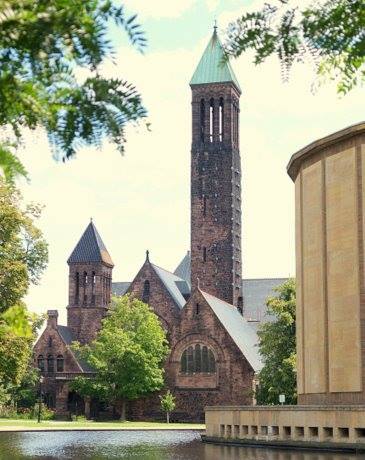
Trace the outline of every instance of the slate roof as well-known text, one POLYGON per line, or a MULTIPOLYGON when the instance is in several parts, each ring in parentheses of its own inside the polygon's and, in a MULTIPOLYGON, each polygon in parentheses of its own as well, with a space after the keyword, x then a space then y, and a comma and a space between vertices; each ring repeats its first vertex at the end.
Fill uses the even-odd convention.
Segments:
POLYGON ((231 66, 229 61, 223 61, 225 53, 215 28, 212 36, 202 56, 190 82, 190 85, 210 83, 214 83, 233 82, 239 91, 241 91, 240 86, 231 66))
POLYGON ((256 372, 260 371, 263 365, 262 360, 259 354, 258 345, 258 337, 254 329, 250 325, 248 321, 243 318, 235 307, 205 292, 200 291, 205 299, 208 303, 221 323, 233 340, 254 370, 256 372))
MULTIPOLYGON (((69 346, 72 342, 76 340, 73 335, 72 331, 69 327, 61 325, 58 325, 57 328, 58 331, 65 344, 69 346)), ((89 373, 90 372, 94 372, 94 370, 88 363, 78 356, 77 355, 72 349, 71 352, 75 358, 77 362, 81 368, 83 372, 89 373)))
MULTIPOLYGON (((289 278, 260 278, 256 279, 242 279, 243 300, 244 308, 243 315, 255 329, 256 327, 255 323, 272 321, 275 318, 267 313, 266 301, 268 297, 275 295, 274 289, 285 282, 289 278)), ((178 266, 174 273, 181 278, 185 279, 190 285, 191 271, 191 256, 189 250, 178 266)))
POLYGON ((114 265, 110 256, 93 222, 91 221, 84 232, 76 246, 72 252, 66 263, 70 263, 104 262, 106 264, 110 266, 114 265))
POLYGON ((151 265, 158 276, 172 297, 179 308, 183 308, 186 303, 186 301, 181 292, 179 288, 179 284, 177 283, 184 281, 179 277, 172 273, 166 270, 151 263, 151 265))
POLYGON ((258 279, 242 279, 243 303, 244 310, 243 314, 245 318, 251 321, 264 322, 269 322, 274 320, 274 316, 267 313, 266 301, 268 297, 276 295, 274 289, 285 282, 289 278, 262 278, 258 279))
POLYGON ((174 274, 180 278, 187 281, 190 286, 191 282, 190 278, 191 270, 191 260, 190 251, 187 251, 186 255, 184 257, 181 261, 176 269, 175 268, 174 274))
POLYGON ((112 285, 112 294, 118 296, 123 296, 126 292, 128 289, 131 283, 132 282, 113 282, 112 285))

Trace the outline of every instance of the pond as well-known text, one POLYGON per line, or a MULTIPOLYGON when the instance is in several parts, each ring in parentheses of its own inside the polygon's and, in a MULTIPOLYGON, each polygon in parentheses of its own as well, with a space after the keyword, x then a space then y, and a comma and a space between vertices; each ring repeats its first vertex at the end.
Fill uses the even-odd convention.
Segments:
POLYGON ((296 460, 365 460, 365 456, 339 453, 325 453, 238 447, 230 446, 222 446, 200 443, 200 432, 190 431, 113 431, 79 432, 35 432, 13 433, 0 433, 0 460, 24 460, 35 459, 52 460, 56 459, 95 460, 117 459, 130 460, 296 460))

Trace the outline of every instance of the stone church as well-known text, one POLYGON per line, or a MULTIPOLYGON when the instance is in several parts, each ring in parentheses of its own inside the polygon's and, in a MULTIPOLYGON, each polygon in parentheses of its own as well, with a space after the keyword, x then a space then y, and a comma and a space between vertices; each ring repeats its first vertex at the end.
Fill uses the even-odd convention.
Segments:
MULTIPOLYGON (((76 340, 84 344, 94 339, 108 308, 112 295, 130 294, 149 304, 166 330, 171 350, 165 364, 166 387, 175 394, 177 405, 174 417, 178 420, 201 420, 205 405, 252 405, 255 376, 262 366, 257 346, 256 325, 263 319, 264 299, 281 280, 242 280, 241 227, 241 166, 239 146, 239 103, 241 92, 240 86, 229 63, 222 64, 223 48, 215 30, 191 79, 192 102, 191 193, 191 249, 173 273, 153 264, 147 252, 145 261, 132 282, 112 282, 113 262, 93 222, 90 222, 69 258, 69 299, 67 309, 67 326, 58 325, 56 310, 49 310, 47 325, 34 348, 34 362, 44 375, 45 402, 61 416, 80 411, 95 416, 104 409, 94 401, 84 401, 69 390, 68 384, 75 376, 82 375, 93 378, 93 370, 72 351, 70 344, 76 340)), ((156 418, 161 417, 158 394, 129 404, 129 416, 135 418, 156 418)))

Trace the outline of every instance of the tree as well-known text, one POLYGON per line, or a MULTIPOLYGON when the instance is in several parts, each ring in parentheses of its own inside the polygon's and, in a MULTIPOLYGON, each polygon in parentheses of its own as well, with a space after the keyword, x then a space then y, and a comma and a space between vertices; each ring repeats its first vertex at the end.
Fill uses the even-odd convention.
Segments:
POLYGON ((256 394, 257 404, 278 404, 280 394, 285 394, 287 404, 295 404, 297 396, 296 393, 296 334, 295 321, 296 317, 295 282, 292 278, 276 288, 277 296, 267 299, 268 313, 275 315, 276 319, 274 322, 268 322, 261 325, 258 332, 259 338, 259 350, 264 362, 264 366, 259 375, 259 382, 256 394))
POLYGON ((75 344, 74 348, 89 364, 96 372, 95 383, 100 385, 108 396, 109 401, 116 403, 121 401, 121 419, 125 421, 126 409, 126 401, 133 400, 160 389, 164 382, 163 377, 164 371, 162 366, 169 350, 167 344, 166 335, 160 324, 158 319, 149 306, 138 300, 129 296, 125 296, 121 298, 113 297, 109 313, 102 322, 102 327, 94 341, 89 345, 82 346, 75 344))
POLYGON ((125 125, 129 122, 135 123, 146 117, 146 111, 142 104, 140 95, 134 86, 121 78, 104 78, 101 74, 101 67, 106 59, 113 59, 115 52, 107 33, 110 22, 126 32, 132 44, 140 51, 144 50, 146 43, 144 33, 136 22, 136 15, 127 18, 123 6, 117 6, 110 0, 2 0, 0 8, 0 124, 3 136, 0 146, 0 166, 8 179, 12 180, 18 174, 27 175, 15 153, 21 142, 24 128, 35 129, 40 127, 45 130, 56 157, 65 159, 74 155, 77 149, 85 145, 101 147, 104 138, 113 143, 119 151, 123 152, 125 137, 125 125), (80 69, 84 70, 86 78, 80 77, 80 69))
POLYGON ((165 412, 166 412, 166 420, 168 424, 170 420, 170 414, 175 408, 176 407, 175 398, 169 389, 164 396, 160 396, 161 405, 161 409, 165 412))
POLYGON ((5 312, 0 314, 0 385, 8 394, 10 399, 15 402, 22 397, 26 397, 25 392, 22 396, 21 390, 30 390, 31 384, 35 384, 36 376, 34 371, 30 371, 30 367, 32 355, 32 347, 37 335, 37 331, 42 324, 42 320, 38 315, 29 312, 23 303, 20 303, 10 308, 5 312))
MULTIPOLYGON (((0 177, 0 313, 18 304, 26 293, 30 284, 37 284, 48 260, 48 252, 47 245, 40 230, 35 226, 34 221, 40 217, 41 208, 34 204, 23 205, 21 195, 15 187, 7 184, 0 177)), ((19 309, 19 314, 24 310, 19 309)))
POLYGON ((23 206, 21 195, 13 185, 5 184, 4 180, 0 178, 0 386, 9 393, 9 398, 15 392, 29 372, 29 367, 32 351, 32 346, 42 322, 42 318, 30 313, 21 300, 26 293, 30 284, 38 282, 42 273, 46 266, 48 255, 47 245, 40 230, 35 226, 34 221, 40 214, 40 208, 33 204, 23 206))
POLYGON ((313 2, 312 6, 300 8, 293 0, 278 0, 274 2, 266 3, 261 10, 247 13, 228 26, 228 40, 225 48, 228 55, 239 56, 247 50, 252 49, 255 54, 254 63, 259 64, 272 55, 277 55, 281 63, 285 79, 294 62, 302 62, 308 56, 316 65, 318 75, 337 81, 337 89, 339 93, 345 94, 353 88, 365 81, 365 10, 363 0, 328 0, 324 2, 313 2))

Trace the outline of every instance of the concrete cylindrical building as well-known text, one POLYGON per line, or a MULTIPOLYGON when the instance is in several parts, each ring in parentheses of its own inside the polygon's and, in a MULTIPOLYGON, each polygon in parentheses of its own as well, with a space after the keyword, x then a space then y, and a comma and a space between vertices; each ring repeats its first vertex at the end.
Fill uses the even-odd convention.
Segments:
POLYGON ((365 121, 337 132, 314 142, 293 155, 288 166, 288 173, 295 183, 296 203, 296 265, 297 287, 297 338, 298 404, 365 404, 365 274, 364 270, 365 204, 365 121))

